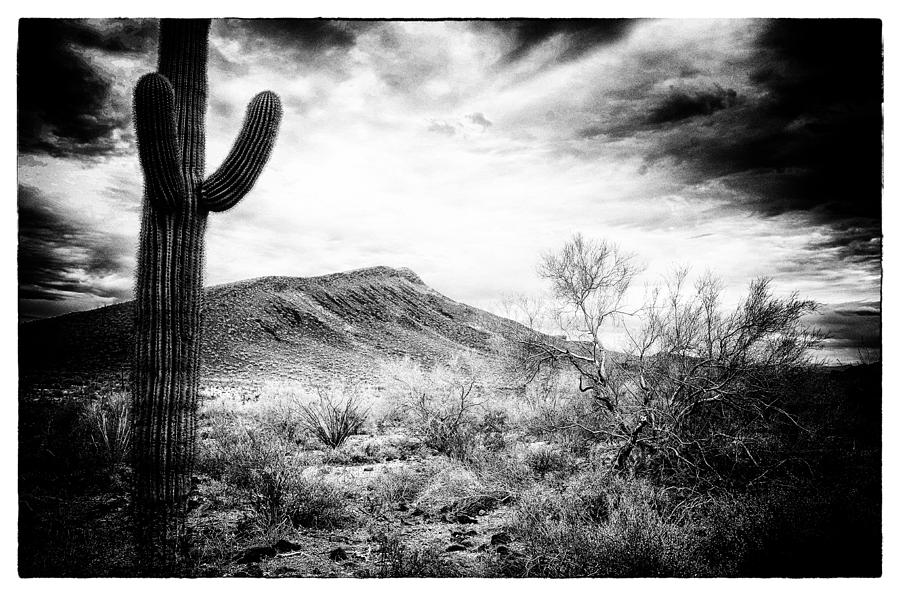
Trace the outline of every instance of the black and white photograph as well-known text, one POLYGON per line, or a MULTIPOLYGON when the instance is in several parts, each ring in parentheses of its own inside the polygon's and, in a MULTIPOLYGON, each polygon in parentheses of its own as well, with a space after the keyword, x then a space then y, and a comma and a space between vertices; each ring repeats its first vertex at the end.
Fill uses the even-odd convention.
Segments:
POLYGON ((563 16, 441 14, 320 11, 321 16, 238 17, 216 9, 184 17, 145 5, 142 18, 82 15, 16 17, 17 249, 17 355, 16 411, 17 475, 15 564, 19 578, 310 578, 354 578, 362 590, 384 578, 883 578, 882 315, 884 24, 881 15, 701 18, 603 18, 599 7, 563 16))

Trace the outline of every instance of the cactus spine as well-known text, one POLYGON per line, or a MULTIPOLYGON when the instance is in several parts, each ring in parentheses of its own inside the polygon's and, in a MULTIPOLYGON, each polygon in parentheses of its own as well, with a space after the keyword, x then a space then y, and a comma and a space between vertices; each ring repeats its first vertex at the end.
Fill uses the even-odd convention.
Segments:
POLYGON ((171 573, 185 542, 186 497, 189 492, 195 449, 201 320, 203 240, 208 212, 230 209, 251 189, 271 153, 281 116, 279 97, 268 90, 257 95, 249 104, 243 127, 229 155, 215 173, 205 179, 205 113, 207 102, 207 48, 210 20, 161 20, 157 72, 142 76, 134 91, 134 112, 139 156, 144 175, 144 196, 137 273, 132 387, 134 446, 134 478, 133 491, 138 554, 147 573, 171 573))

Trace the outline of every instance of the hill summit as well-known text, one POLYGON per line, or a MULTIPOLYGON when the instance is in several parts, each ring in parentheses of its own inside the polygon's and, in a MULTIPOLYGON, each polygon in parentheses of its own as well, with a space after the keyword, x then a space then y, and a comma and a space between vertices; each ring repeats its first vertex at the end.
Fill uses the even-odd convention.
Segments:
MULTIPOLYGON (((357 380, 373 378, 381 362, 407 356, 425 365, 447 361, 452 355, 464 350, 485 356, 496 356, 498 348, 513 340, 520 324, 453 300, 428 287, 411 269, 380 266, 314 277, 263 277, 205 288, 201 374, 206 382, 245 379, 252 377, 282 377, 310 381, 338 376, 357 380)), ((133 329, 133 302, 125 302, 90 311, 74 313, 20 325, 20 370, 24 376, 109 374, 127 369, 133 329)))

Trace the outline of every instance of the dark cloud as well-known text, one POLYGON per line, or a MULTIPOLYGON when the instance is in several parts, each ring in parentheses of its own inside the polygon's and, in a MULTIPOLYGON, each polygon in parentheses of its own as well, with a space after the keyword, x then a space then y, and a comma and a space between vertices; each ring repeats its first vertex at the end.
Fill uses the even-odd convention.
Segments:
POLYGON ((732 187, 758 197, 758 205, 771 214, 804 209, 826 223, 852 218, 868 218, 870 230, 880 219, 882 179, 882 103, 883 97, 881 24, 876 20, 785 20, 770 21, 757 42, 750 81, 757 86, 760 99, 737 112, 737 117, 716 118, 707 132, 688 125, 679 135, 666 138, 653 158, 668 157, 689 168, 696 178, 720 177, 732 187))
POLYGON ((747 58, 721 67, 747 73, 739 94, 692 69, 688 57, 654 52, 637 57, 621 88, 592 106, 597 118, 573 131, 574 139, 596 143, 635 138, 643 149, 643 172, 658 166, 672 172, 675 180, 691 185, 706 185, 713 180, 728 193, 736 208, 770 216, 800 212, 829 231, 820 248, 837 249, 843 259, 880 268, 881 243, 883 59, 881 21, 857 19, 759 21, 759 32, 747 58), (679 81, 663 97, 653 90, 669 79, 679 81))
POLYGON ((564 48, 558 58, 563 61, 571 60, 579 57, 593 48, 615 42, 625 37, 636 20, 630 19, 507 19, 501 20, 480 22, 501 31, 509 37, 511 46, 502 59, 508 63, 517 61, 526 56, 539 45, 555 36, 563 36, 564 48))
POLYGON ((62 154, 105 154, 117 150, 116 130, 127 129, 130 118, 126 102, 112 96, 112 82, 86 58, 85 50, 100 50, 107 53, 138 55, 149 52, 155 39, 155 23, 151 21, 116 19, 108 20, 20 19, 19 24, 17 93, 18 103, 18 142, 20 151, 62 154))
POLYGON ((35 317, 31 309, 31 301, 63 301, 79 295, 101 299, 110 298, 123 299, 130 296, 131 290, 106 286, 98 280, 115 276, 130 277, 134 251, 133 241, 124 235, 103 234, 60 212, 49 203, 37 189, 23 185, 18 186, 18 221, 19 225, 18 270, 20 317, 26 319, 35 317))
POLYGON ((811 326, 824 332, 827 337, 824 347, 828 350, 845 352, 856 350, 862 351, 881 348, 881 302, 854 302, 823 305, 818 312, 807 317, 806 322, 811 326))
POLYGON ((829 227, 829 233, 827 237, 813 242, 811 248, 837 251, 839 256, 845 261, 854 261, 862 265, 868 265, 877 271, 881 270, 882 238, 879 221, 877 226, 873 221, 865 218, 852 218, 847 220, 835 221, 829 227))
POLYGON ((372 27, 377 21, 323 19, 319 18, 305 19, 222 19, 214 21, 214 26, 221 35, 240 39, 251 47, 264 49, 275 46, 289 52, 294 51, 311 54, 323 53, 333 49, 346 49, 355 45, 358 34, 372 27))
POLYGON ((732 89, 725 89, 720 86, 708 90, 684 90, 673 88, 670 94, 660 101, 651 112, 647 120, 651 124, 662 124, 668 122, 675 122, 702 115, 710 115, 716 112, 734 106, 737 100, 737 92, 732 89))
POLYGON ((623 76, 623 86, 591 107, 597 118, 573 131, 574 139, 601 141, 638 138, 643 149, 644 170, 664 166, 685 184, 705 184, 714 179, 735 194, 739 208, 771 216, 802 211, 815 222, 834 227, 834 237, 847 242, 848 254, 875 259, 880 253, 880 244, 871 240, 881 237, 883 60, 881 21, 860 19, 800 20, 783 19, 757 22, 758 34, 747 56, 719 66, 746 75, 739 92, 718 84, 690 63, 690 56, 652 51, 637 57, 623 76), (663 81, 678 80, 666 96, 654 91, 663 81))

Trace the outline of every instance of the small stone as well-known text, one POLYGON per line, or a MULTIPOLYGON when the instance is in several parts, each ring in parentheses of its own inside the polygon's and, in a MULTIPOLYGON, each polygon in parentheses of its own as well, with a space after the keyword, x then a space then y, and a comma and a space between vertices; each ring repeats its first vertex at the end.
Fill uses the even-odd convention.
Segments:
POLYGON ((375 470, 373 466, 367 466, 363 468, 363 471, 368 472, 375 470))
POLYGON ((494 534, 491 538, 491 545, 493 546, 509 544, 511 541, 511 537, 505 532, 499 532, 501 533, 494 534))
POLYGON ((254 546, 246 549, 235 562, 247 564, 260 562, 263 558, 271 557, 276 554, 276 549, 271 546, 265 545, 267 546, 254 546))
POLYGON ((338 561, 343 561, 348 559, 348 555, 344 549, 340 547, 333 549, 329 554, 329 558, 333 561, 337 562, 338 561))
POLYGON ((301 550, 301 545, 288 540, 282 539, 275 543, 274 548, 278 553, 291 552, 301 550))

